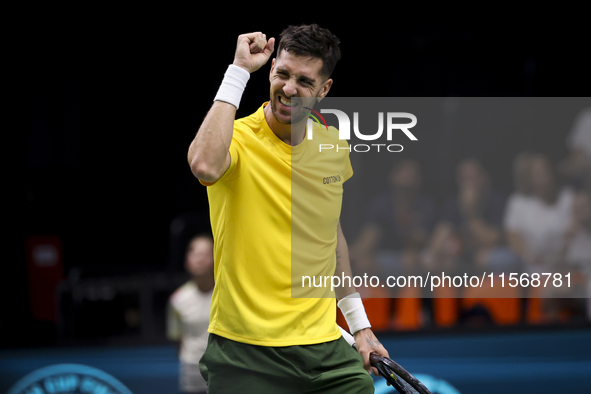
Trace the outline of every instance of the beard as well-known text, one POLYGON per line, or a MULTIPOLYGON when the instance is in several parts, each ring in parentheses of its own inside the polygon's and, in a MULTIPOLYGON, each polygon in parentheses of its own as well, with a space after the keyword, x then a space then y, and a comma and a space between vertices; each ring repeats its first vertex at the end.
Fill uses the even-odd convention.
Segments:
MULTIPOLYGON (((294 109, 290 110, 290 116, 288 117, 284 115, 282 116, 277 108, 276 108, 272 99, 269 100, 269 105, 271 106, 271 110, 272 114, 276 121, 282 124, 297 124, 303 121, 308 118, 309 112, 303 107, 313 108, 317 102, 315 97, 294 97, 291 102, 294 103, 294 109)), ((279 101, 279 97, 277 97, 276 101, 279 101)))

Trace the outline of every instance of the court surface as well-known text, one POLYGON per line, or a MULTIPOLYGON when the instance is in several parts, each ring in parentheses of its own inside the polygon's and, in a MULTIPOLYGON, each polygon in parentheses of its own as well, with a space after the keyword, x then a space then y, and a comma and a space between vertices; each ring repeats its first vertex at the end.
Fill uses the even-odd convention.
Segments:
MULTIPOLYGON (((391 356, 413 374, 429 383, 443 387, 449 384, 462 393, 505 393, 553 393, 574 390, 578 392, 591 392, 591 330, 586 329, 531 332, 518 332, 458 334, 403 334, 396 336, 379 335, 391 356)), ((178 367, 177 354, 174 346, 91 347, 8 350, 0 351, 0 393, 4 393, 19 379, 38 368, 61 363, 72 363, 88 365, 112 375, 126 385, 134 393, 176 393, 178 367)), ((381 381, 376 381, 377 394, 384 392, 381 381)), ((444 394, 456 394, 448 389, 444 394)))

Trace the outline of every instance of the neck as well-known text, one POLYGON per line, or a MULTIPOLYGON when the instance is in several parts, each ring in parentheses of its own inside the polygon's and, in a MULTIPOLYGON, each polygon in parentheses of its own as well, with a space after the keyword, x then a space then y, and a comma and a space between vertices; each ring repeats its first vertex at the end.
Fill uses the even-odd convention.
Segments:
POLYGON ((291 146, 299 145, 304 139, 306 130, 307 118, 305 118, 299 122, 294 124, 284 124, 277 121, 273 115, 272 110, 270 105, 266 105, 264 109, 265 118, 270 128, 277 137, 285 143, 291 146))
POLYGON ((209 292, 213 289, 214 285, 214 280, 213 275, 209 274, 204 275, 194 276, 193 279, 199 290, 204 293, 208 293, 209 292))

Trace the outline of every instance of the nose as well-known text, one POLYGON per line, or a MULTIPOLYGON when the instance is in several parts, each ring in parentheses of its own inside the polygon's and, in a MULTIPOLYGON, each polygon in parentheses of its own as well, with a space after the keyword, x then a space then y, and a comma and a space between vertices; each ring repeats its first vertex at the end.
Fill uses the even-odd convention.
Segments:
POLYGON ((287 97, 296 96, 297 92, 297 88, 296 83, 293 79, 289 79, 285 84, 283 87, 284 92, 287 97))

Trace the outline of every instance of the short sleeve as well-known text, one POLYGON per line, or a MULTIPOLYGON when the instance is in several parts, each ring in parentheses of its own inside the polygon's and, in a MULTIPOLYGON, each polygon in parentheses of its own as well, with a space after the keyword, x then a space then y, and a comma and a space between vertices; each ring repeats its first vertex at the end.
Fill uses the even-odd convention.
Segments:
POLYGON ((214 182, 206 182, 202 180, 199 180, 200 183, 205 186, 211 186, 223 179, 226 179, 232 176, 235 172, 237 166, 239 162, 240 155, 239 154, 238 144, 234 138, 230 144, 229 151, 231 161, 229 166, 224 173, 221 178, 214 182))

